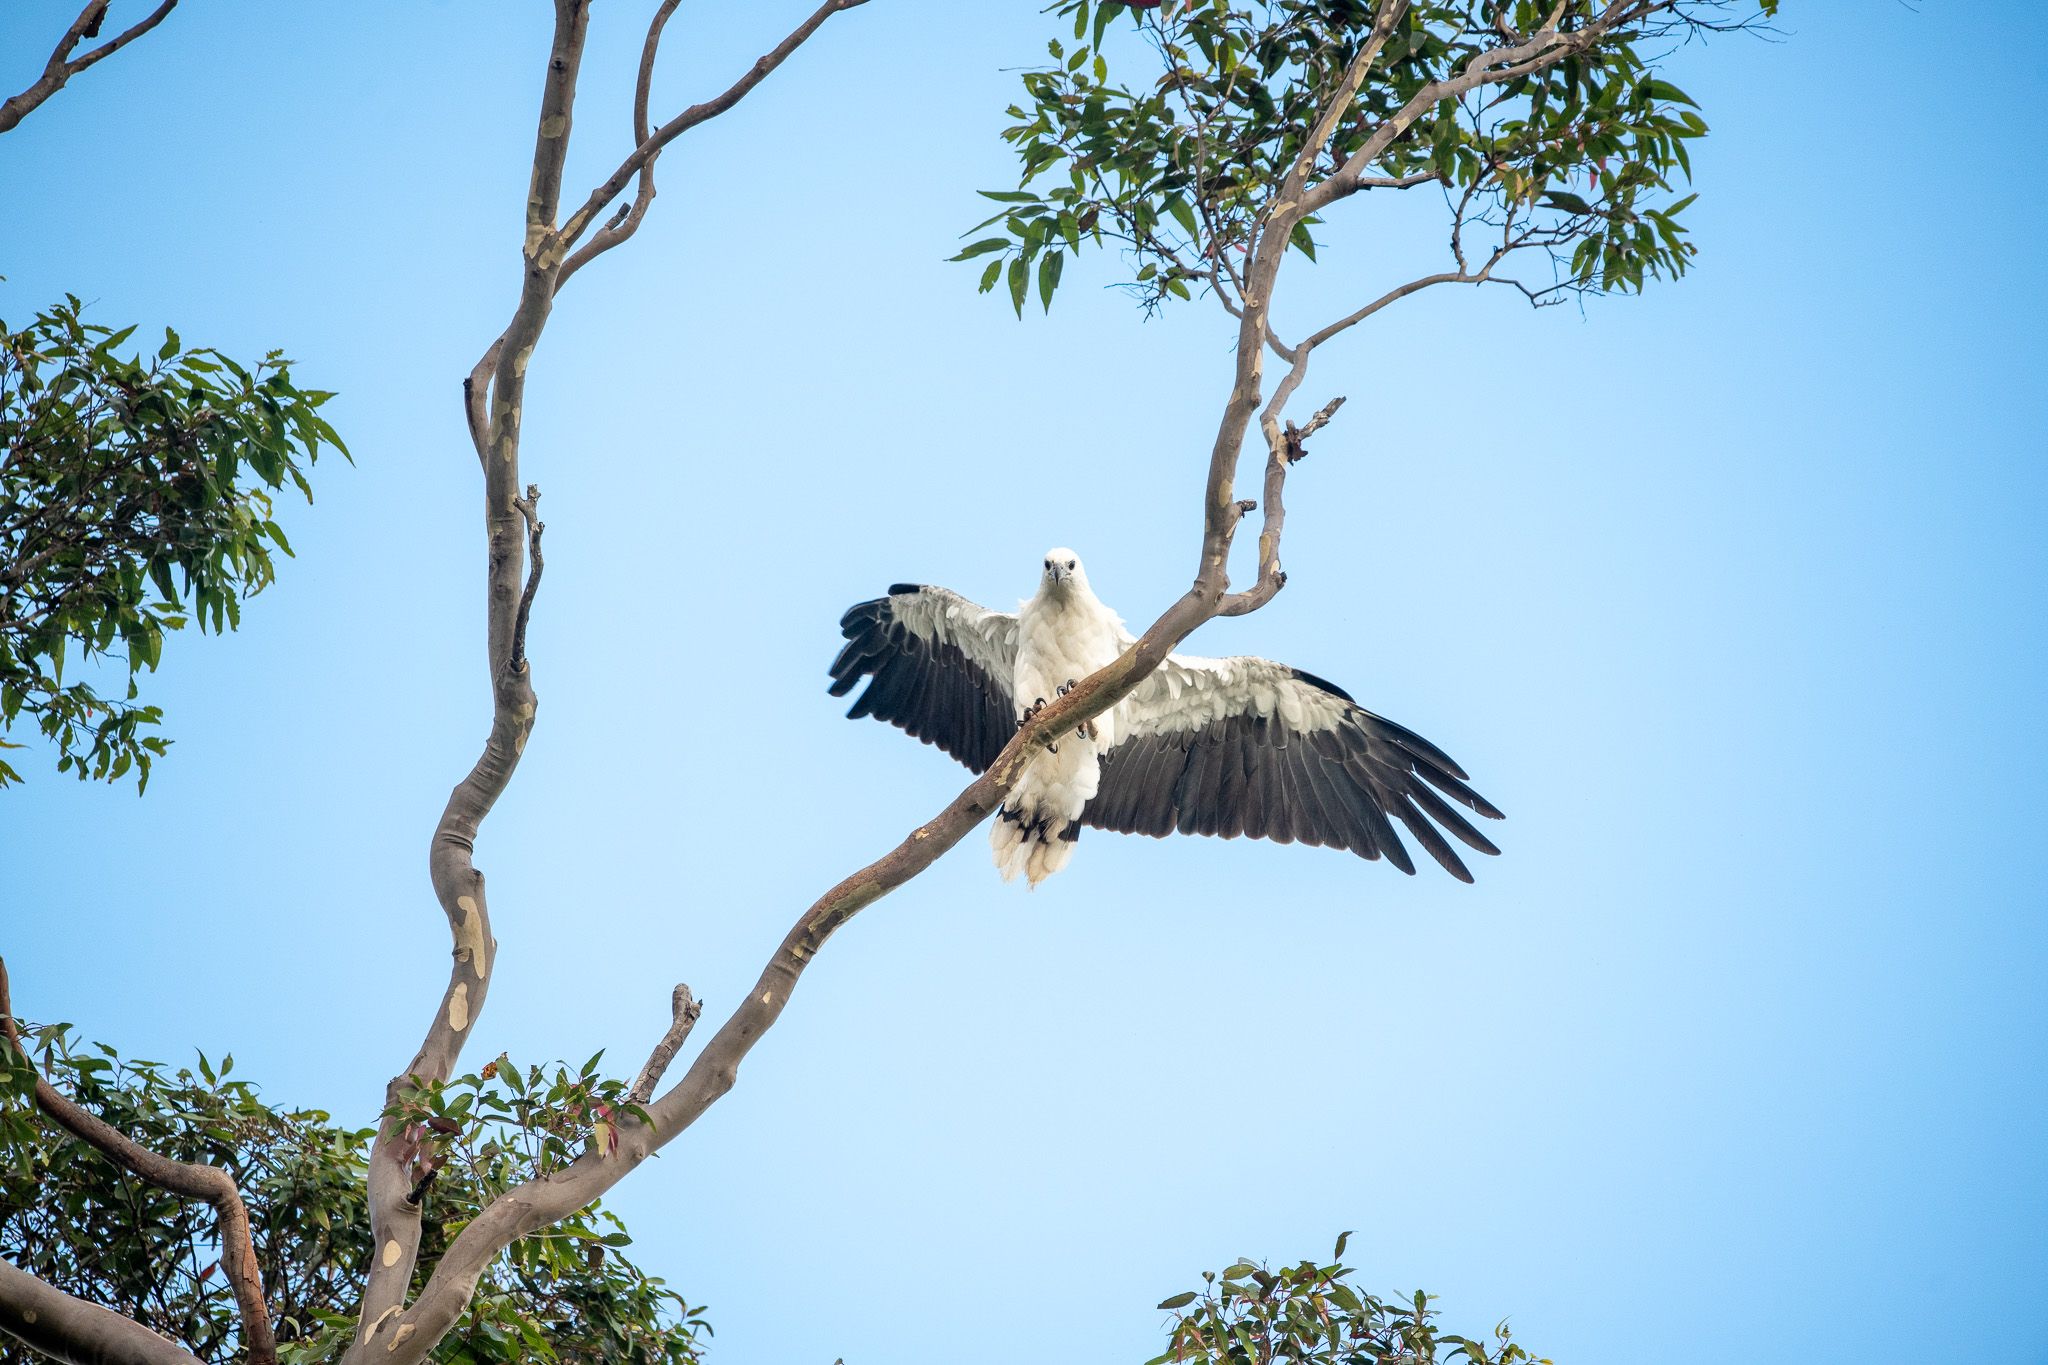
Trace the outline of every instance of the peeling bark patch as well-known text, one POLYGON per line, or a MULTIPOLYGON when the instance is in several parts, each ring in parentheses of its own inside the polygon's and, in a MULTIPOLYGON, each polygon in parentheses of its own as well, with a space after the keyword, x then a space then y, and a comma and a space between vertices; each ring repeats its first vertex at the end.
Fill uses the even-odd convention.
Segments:
POLYGON ((395 1239, 387 1240, 382 1250, 380 1259, 383 1266, 388 1268, 395 1265, 402 1254, 400 1245, 395 1239))
POLYGON ((458 983, 451 990, 447 1013, 449 1027, 458 1032, 465 1030, 469 1021, 468 988, 467 983, 458 983))
POLYGON ((402 1311, 398 1305, 392 1305, 364 1328, 360 1340, 366 1343, 381 1327, 386 1320, 402 1311))
POLYGON ((552 139, 562 137, 567 121, 564 115, 556 114, 549 116, 542 121, 540 127, 540 133, 543 138, 552 139))
POLYGON ((456 927, 457 957, 468 962, 479 980, 483 980, 487 975, 488 954, 484 931, 483 918, 472 897, 462 896, 456 901, 461 917, 456 927))
POLYGON ((32 1325, 38 1321, 38 1313, 33 1309, 26 1309, 23 1313, 23 1319, 25 1323, 32 1325))
POLYGON ((387 1347, 387 1353, 394 1352, 418 1330, 415 1323, 405 1323, 398 1328, 391 1342, 387 1347))

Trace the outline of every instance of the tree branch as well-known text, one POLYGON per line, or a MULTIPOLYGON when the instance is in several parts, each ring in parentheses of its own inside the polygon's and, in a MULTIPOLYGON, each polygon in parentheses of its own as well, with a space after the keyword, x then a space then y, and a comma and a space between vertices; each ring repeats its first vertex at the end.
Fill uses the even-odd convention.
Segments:
POLYGON ((542 549, 543 522, 538 519, 536 507, 541 493, 536 485, 528 483, 524 497, 514 501, 527 527, 529 562, 528 575, 516 612, 510 647, 510 668, 522 672, 526 669, 525 640, 529 617, 544 568, 542 549))
POLYGON ((519 299, 510 322, 481 358, 464 385, 464 412, 483 469, 487 542, 486 646, 493 701, 492 723, 480 757, 451 793, 430 842, 429 874, 453 941, 449 980, 417 1054, 386 1087, 386 1110, 373 1141, 368 1174, 373 1250, 360 1312, 362 1331, 346 1357, 356 1361, 383 1322, 402 1308, 417 1257, 422 1209, 412 1201, 414 1146, 388 1111, 411 1089, 447 1079, 485 1002, 495 951, 484 881, 472 858, 477 831, 511 780, 535 719, 537 699, 524 649, 525 568, 527 519, 519 505, 519 434, 525 370, 552 305, 557 266, 544 249, 559 202, 588 17, 587 0, 558 0, 534 144, 519 299))
MULTIPOLYGON (((867 0, 827 0, 719 96, 691 106, 641 140, 609 178, 594 189, 584 203, 547 242, 547 254, 557 262, 571 250, 587 228, 637 174, 680 134, 724 113, 736 105, 835 14, 863 5, 867 0)), ((576 253, 575 269, 632 234, 624 223, 638 224, 630 211, 612 240, 601 243, 594 238, 589 251, 576 253)), ((648 53, 658 42, 660 27, 667 16, 658 12, 643 53, 643 71, 647 70, 648 53)))
MULTIPOLYGON (((1319 409, 1304 426, 1298 428, 1290 420, 1280 429, 1277 418, 1305 376, 1311 345, 1298 347, 1298 359, 1278 387, 1261 417, 1261 426, 1269 447, 1263 495, 1264 511, 1259 546, 1259 573, 1252 589, 1227 595, 1217 607, 1217 616, 1240 616, 1265 606, 1285 584, 1288 578, 1280 566, 1279 553, 1285 522, 1284 488, 1288 471, 1306 455, 1304 442, 1327 423, 1346 399, 1339 395, 1319 409)), ((1254 510, 1254 504, 1240 504, 1246 512, 1254 510)))
POLYGON ((0 103, 0 134, 14 129, 22 119, 63 87, 69 79, 121 49, 158 25, 175 7, 179 0, 165 0, 148 16, 114 38, 74 59, 69 55, 83 39, 97 36, 111 0, 89 0, 55 47, 42 75, 23 91, 0 103))
POLYGON ((644 1106, 652 1096, 654 1089, 693 1028, 702 1012, 702 1005, 695 1000, 687 984, 679 983, 672 992, 672 1022, 668 1031, 656 1045, 631 1087, 628 1097, 630 1102, 644 1106))
MULTIPOLYGON (((557 288, 592 259, 628 239, 636 232, 656 194, 653 173, 656 155, 651 155, 641 164, 634 202, 616 212, 597 233, 566 260, 557 282, 557 288)), ((650 22, 643 48, 636 83, 633 117, 633 135, 636 148, 650 140, 649 118, 652 78, 662 33, 681 0, 663 0, 650 22)))
POLYGON ((0 1258, 0 1333, 18 1340, 32 1350, 68 1365, 201 1365, 200 1359, 123 1314, 65 1293, 0 1258))
MULTIPOLYGON (((259 1263, 254 1250, 249 1216, 232 1175, 211 1165, 175 1161, 144 1148, 60 1092, 37 1069, 33 1092, 38 1108, 75 1137, 99 1151, 117 1165, 159 1188, 183 1198, 201 1200, 215 1208, 221 1252, 220 1263, 232 1289, 251 1365, 272 1365, 276 1358, 275 1339, 262 1288, 259 1263)), ((22 1042, 11 1007, 11 993, 4 959, 0 959, 0 1036, 20 1056, 22 1064, 36 1070, 22 1042)))

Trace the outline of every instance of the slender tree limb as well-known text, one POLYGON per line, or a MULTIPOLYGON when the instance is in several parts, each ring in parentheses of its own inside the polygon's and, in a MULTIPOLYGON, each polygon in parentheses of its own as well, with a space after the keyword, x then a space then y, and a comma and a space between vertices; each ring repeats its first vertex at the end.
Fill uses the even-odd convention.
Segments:
POLYGON ((528 484, 524 497, 514 501, 527 526, 529 566, 526 582, 516 610, 510 650, 510 668, 522 672, 526 669, 525 640, 530 613, 544 569, 542 546, 544 523, 538 519, 537 508, 540 492, 536 484, 528 484))
MULTIPOLYGON (((222 1269, 230 1283, 251 1365, 272 1365, 276 1358, 275 1339, 262 1288, 260 1267, 253 1245, 250 1219, 233 1176, 212 1165, 176 1161, 146 1149, 57 1090, 38 1070, 34 1084, 35 1104, 58 1125, 123 1168, 152 1185, 183 1198, 204 1201, 216 1210, 222 1269)), ((11 1005, 11 993, 4 959, 0 959, 0 1035, 28 1067, 34 1065, 21 1041, 11 1005)))
POLYGON ((61 1291, 0 1258, 0 1341, 12 1337, 33 1351, 68 1365, 201 1365, 200 1359, 125 1315, 61 1291))
POLYGON ((662 1076, 686 1040, 702 1012, 701 1003, 695 1000, 687 984, 679 983, 672 992, 672 1022, 669 1029, 655 1047, 630 1088, 628 1099, 634 1104, 645 1105, 651 1097, 662 1076))
MULTIPOLYGON (((465 413, 484 473, 487 544, 486 649, 493 699, 492 723, 480 757, 451 794, 430 843, 428 872, 453 940, 449 980, 416 1055, 386 1088, 387 1111, 415 1087, 447 1080, 485 1001, 496 950, 483 877, 472 859, 477 831, 511 780, 534 722, 538 703, 524 653, 519 604, 525 597, 526 520, 519 507, 518 448, 525 370, 550 310, 558 262, 547 262, 544 249, 559 202, 588 17, 587 0, 558 0, 537 125, 527 206, 520 296, 511 321, 485 352, 465 385, 465 413)), ((346 1359, 363 1359, 378 1328, 403 1305, 418 1253, 422 1208, 413 1200, 415 1144, 408 1141, 402 1124, 387 1112, 372 1143, 368 1178, 373 1250, 360 1312, 361 1330, 346 1359)))
POLYGON ((1362 175, 1355 177, 1354 182, 1360 190, 1376 188, 1393 189, 1406 189, 1442 181, 1444 177, 1434 170, 1411 173, 1403 176, 1374 176, 1362 175))
MULTIPOLYGON (((590 260, 625 241, 636 232, 656 194, 653 174, 656 155, 651 155, 641 164, 634 201, 615 212, 600 230, 566 259, 557 282, 557 288, 590 260)), ((653 72, 663 31, 681 0, 663 0, 650 22, 644 42, 636 82, 633 116, 633 135, 636 148, 650 140, 649 113, 653 72)))
MULTIPOLYGON (((547 242, 547 256, 557 262, 569 253, 594 221, 646 164, 682 133, 728 111, 742 100, 835 14, 863 5, 868 0, 827 0, 720 95, 687 108, 644 139, 547 242)), ((578 268, 599 252, 594 251, 578 262, 578 268)), ((650 42, 658 39, 658 27, 650 30, 650 42)))
POLYGON ((63 87, 69 79, 116 52, 161 23, 175 7, 179 0, 165 0, 141 21, 109 41, 75 58, 70 55, 83 39, 97 37, 111 0, 89 0, 55 47, 41 76, 24 90, 0 103, 0 134, 14 129, 22 119, 63 87))
POLYGON ((1286 478, 1293 465, 1305 456, 1304 442, 1325 425, 1346 400, 1339 395, 1316 412, 1307 424, 1298 428, 1289 420, 1282 429, 1277 419, 1303 378, 1312 347, 1305 345, 1299 349, 1299 360, 1284 378, 1261 416, 1261 426, 1269 447, 1263 494, 1264 513, 1259 543, 1259 571, 1252 588, 1227 595, 1217 607, 1217 616, 1240 616, 1265 606, 1285 585, 1287 577, 1280 565, 1279 552, 1285 524, 1284 493, 1286 478))

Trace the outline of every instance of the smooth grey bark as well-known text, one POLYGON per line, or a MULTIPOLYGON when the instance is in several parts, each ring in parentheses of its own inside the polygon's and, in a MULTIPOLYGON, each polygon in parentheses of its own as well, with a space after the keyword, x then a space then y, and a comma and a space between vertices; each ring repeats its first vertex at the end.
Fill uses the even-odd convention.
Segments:
POLYGON ((68 1295, 0 1258, 0 1330, 31 1348, 68 1365, 200 1365, 199 1358, 119 1312, 68 1295))

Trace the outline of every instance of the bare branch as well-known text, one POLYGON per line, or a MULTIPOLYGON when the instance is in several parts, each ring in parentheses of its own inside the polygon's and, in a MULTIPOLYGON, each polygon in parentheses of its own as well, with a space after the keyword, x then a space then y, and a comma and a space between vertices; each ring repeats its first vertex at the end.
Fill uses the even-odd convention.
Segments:
POLYGON ((517 609, 511 641, 510 665, 513 670, 522 672, 526 669, 525 640, 530 613, 544 569, 542 550, 543 523, 538 519, 537 508, 540 492, 536 484, 528 484, 524 498, 515 500, 515 505, 526 523, 528 535, 529 566, 527 579, 517 609))
POLYGON ((83 39, 97 37, 111 0, 89 0, 55 47, 42 75, 26 89, 0 103, 0 134, 12 130, 25 117, 65 85, 69 79, 121 49, 158 25, 175 7, 179 0, 165 0, 148 16, 114 38, 74 59, 69 56, 83 39))
MULTIPOLYGON (((1240 616, 1265 606, 1285 585, 1288 577, 1280 565, 1279 553, 1285 522, 1284 487, 1289 470, 1305 456, 1305 440, 1326 425, 1346 399, 1341 396, 1331 399, 1299 429, 1290 420, 1282 430, 1277 424, 1277 418, 1305 376, 1311 347, 1305 344, 1298 349, 1298 360, 1283 379, 1261 417, 1261 427, 1269 446, 1263 494, 1264 513, 1259 544, 1259 572, 1253 587, 1245 591, 1226 595, 1217 608, 1217 616, 1240 616)), ((1248 513, 1253 505, 1244 504, 1248 513)))
POLYGON ((1383 188, 1401 190, 1441 181, 1445 178, 1436 171, 1422 171, 1400 176, 1371 176, 1361 175, 1355 178, 1355 183, 1359 189, 1383 188))
MULTIPOLYGON (((556 288, 596 256, 628 239, 636 232, 656 194, 653 173, 656 156, 651 155, 641 164, 635 197, 630 205, 621 206, 594 236, 567 259, 557 279, 556 288)), ((653 72, 664 27, 681 0, 664 0, 652 18, 644 42, 637 78, 633 114, 633 137, 636 148, 650 140, 649 113, 653 72)))
MULTIPOLYGON (((560 260, 572 249, 592 222, 659 153, 680 134, 728 111, 754 89, 835 14, 863 5, 868 0, 827 0, 720 95, 687 108, 649 135, 642 135, 636 148, 549 240, 546 259, 560 260)), ((609 240, 594 237, 587 250, 577 252, 563 271, 565 278, 597 255, 626 239, 638 226, 638 217, 631 210, 609 240)), ((658 12, 643 52, 643 81, 651 67, 651 55, 667 16, 658 12)), ((643 181, 643 191, 651 201, 651 181, 643 181)), ((640 132, 640 120, 636 117, 636 135, 640 132)))
POLYGON ((672 1022, 670 1028, 656 1045, 631 1087, 628 1098, 634 1104, 645 1105, 674 1057, 686 1040, 702 1012, 702 1005, 695 1000, 687 984, 679 983, 672 992, 672 1022))
MULTIPOLYGON (((211 1165, 175 1161, 144 1148, 60 1092, 37 1071, 33 1094, 38 1108, 75 1137, 99 1151, 117 1165, 157 1187, 184 1198, 204 1201, 216 1209, 222 1268, 232 1288, 251 1365, 272 1365, 276 1358, 275 1339, 262 1289, 260 1269, 253 1245, 249 1216, 232 1175, 211 1165)), ((11 993, 4 959, 0 959, 0 1035, 30 1069, 35 1067, 23 1046, 11 1006, 11 993)))
POLYGON ((200 1365, 200 1359, 121 1313, 70 1295, 0 1258, 0 1341, 10 1336, 36 1352, 69 1365, 200 1365))
POLYGON ((418 1252, 422 1210, 412 1197, 417 1178, 410 1165, 416 1150, 389 1109, 416 1087, 447 1079, 486 1000, 495 950, 484 880, 472 857, 478 829, 512 779, 537 713, 537 698, 524 652, 524 612, 538 583, 524 574, 530 527, 520 504, 518 448, 525 370, 551 308, 555 271, 544 250, 559 201, 589 12, 585 0, 555 0, 555 22, 536 127, 519 298, 511 320, 478 361, 464 385, 464 414, 483 469, 487 542, 486 650, 493 700, 492 724, 478 760, 451 792, 430 842, 429 874, 452 939, 449 979, 416 1056, 386 1085, 386 1109, 371 1148, 368 1179, 373 1251, 360 1311, 363 1329, 347 1358, 359 1358, 379 1325, 402 1308, 418 1252))

